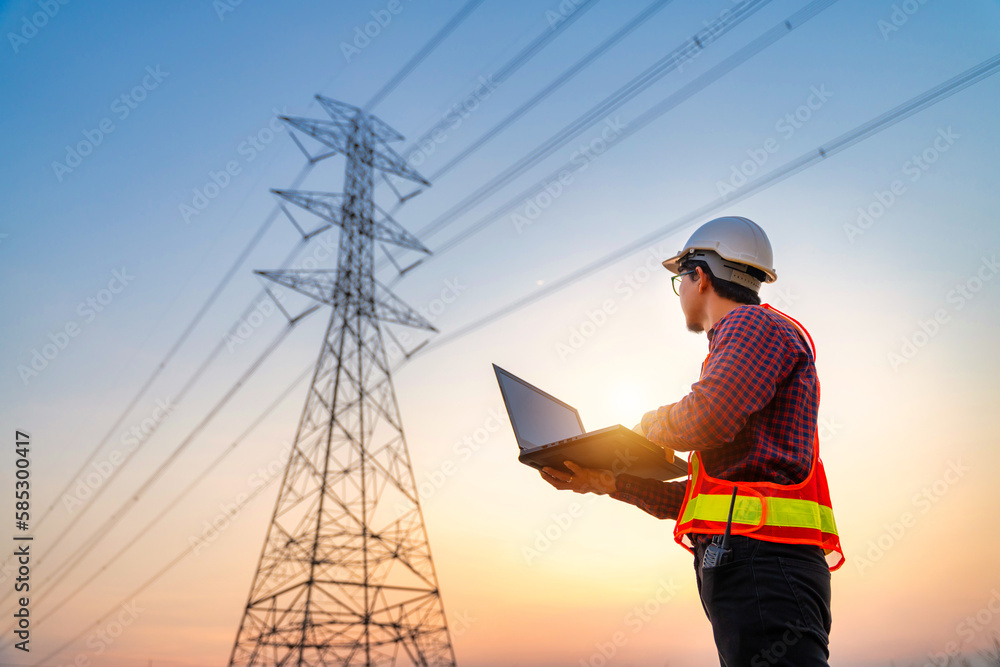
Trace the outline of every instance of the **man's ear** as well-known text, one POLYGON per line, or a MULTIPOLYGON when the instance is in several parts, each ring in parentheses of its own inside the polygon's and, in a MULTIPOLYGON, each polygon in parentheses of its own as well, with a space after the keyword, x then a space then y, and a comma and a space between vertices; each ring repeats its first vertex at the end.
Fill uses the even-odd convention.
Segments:
POLYGON ((695 267, 697 277, 699 278, 699 282, 698 289, 699 293, 704 293, 707 289, 709 285, 709 281, 707 275, 702 266, 695 267))

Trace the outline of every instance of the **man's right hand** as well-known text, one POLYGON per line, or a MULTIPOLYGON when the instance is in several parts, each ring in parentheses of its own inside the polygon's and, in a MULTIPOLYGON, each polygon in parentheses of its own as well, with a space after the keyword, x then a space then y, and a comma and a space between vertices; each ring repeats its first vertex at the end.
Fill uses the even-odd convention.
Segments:
MULTIPOLYGON (((665 457, 668 462, 673 462, 675 459, 675 454, 674 450, 666 446, 660 445, 664 451, 665 457)), ((647 437, 646 434, 642 428, 641 422, 631 429, 643 437, 647 437)))

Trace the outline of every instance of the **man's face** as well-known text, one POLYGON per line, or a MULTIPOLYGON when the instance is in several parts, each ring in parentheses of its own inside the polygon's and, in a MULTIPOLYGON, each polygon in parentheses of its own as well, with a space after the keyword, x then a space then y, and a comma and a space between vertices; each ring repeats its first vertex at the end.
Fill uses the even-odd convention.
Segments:
POLYGON ((680 277, 680 284, 678 288, 680 302, 688 330, 697 333, 703 332, 704 328, 702 323, 704 307, 704 295, 699 289, 701 281, 707 279, 700 267, 696 267, 695 272, 680 277))

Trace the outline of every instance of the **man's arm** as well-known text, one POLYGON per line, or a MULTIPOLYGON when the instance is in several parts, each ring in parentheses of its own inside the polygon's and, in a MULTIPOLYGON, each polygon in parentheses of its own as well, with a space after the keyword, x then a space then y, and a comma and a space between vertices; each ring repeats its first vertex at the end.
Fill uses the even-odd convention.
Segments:
POLYGON ((778 385, 791 371, 796 361, 795 353, 775 323, 757 309, 745 309, 724 319, 714 334, 713 348, 700 379, 692 385, 692 391, 678 402, 661 407, 644 415, 642 423, 649 441, 680 451, 707 450, 731 443, 752 414, 763 408, 774 396, 778 385))
POLYGON ((684 496, 686 482, 664 482, 635 476, 623 473, 616 475, 609 470, 583 468, 570 461, 564 461, 569 473, 545 466, 539 473, 548 483, 560 490, 571 490, 577 493, 586 493, 590 492, 611 497, 637 506, 653 516, 662 519, 676 519, 684 496))
POLYGON ((659 519, 677 519, 686 489, 686 481, 680 482, 667 482, 634 476, 623 472, 615 477, 616 490, 608 495, 612 498, 635 505, 644 511, 659 519))

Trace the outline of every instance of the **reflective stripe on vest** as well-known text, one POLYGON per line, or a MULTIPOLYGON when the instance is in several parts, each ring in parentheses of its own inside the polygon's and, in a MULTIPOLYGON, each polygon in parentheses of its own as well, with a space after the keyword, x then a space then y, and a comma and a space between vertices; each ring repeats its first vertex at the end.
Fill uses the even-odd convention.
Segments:
MULTIPOLYGON (((684 500, 674 531, 675 541, 692 551, 682 540, 687 533, 721 534, 726 527, 733 486, 739 489, 733 512, 732 535, 744 534, 767 541, 816 545, 824 548, 831 571, 841 567, 845 559, 841 548, 823 465, 819 457, 818 428, 814 438, 812 463, 806 479, 797 484, 784 485, 764 482, 734 482, 715 478, 705 472, 699 451, 689 456, 689 473, 684 500)), ((789 320, 801 330, 815 352, 812 339, 802 326, 783 313, 765 304, 767 308, 789 320)))
MULTIPOLYGON (((733 512, 733 533, 737 532, 740 524, 750 525, 750 532, 762 525, 783 527, 816 528, 825 533, 837 534, 832 508, 805 499, 764 497, 763 500, 766 505, 766 520, 762 520, 762 499, 754 497, 738 496, 733 512)), ((680 522, 685 523, 697 518, 703 521, 711 521, 726 524, 732 495, 728 494, 700 494, 689 503, 680 522)))

